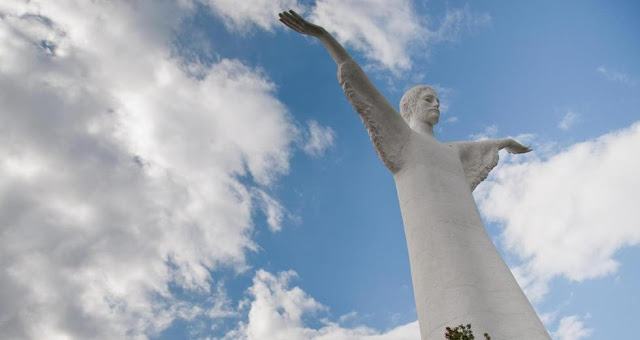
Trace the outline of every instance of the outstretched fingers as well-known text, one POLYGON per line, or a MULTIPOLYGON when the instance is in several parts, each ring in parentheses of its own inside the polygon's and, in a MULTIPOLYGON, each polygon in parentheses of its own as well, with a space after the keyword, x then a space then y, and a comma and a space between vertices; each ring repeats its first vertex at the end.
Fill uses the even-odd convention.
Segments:
POLYGON ((293 10, 289 10, 289 13, 294 17, 302 22, 307 23, 305 19, 304 19, 300 16, 293 10))
POLYGON ((283 12, 282 11, 283 16, 287 18, 292 22, 301 27, 305 27, 309 25, 309 23, 304 19, 298 15, 295 11, 291 10, 283 12))
POLYGON ((322 28, 309 22, 305 20, 294 11, 290 10, 291 11, 279 13, 279 15, 282 22, 289 27, 305 35, 318 36, 322 33, 322 28))
POLYGON ((303 26, 299 23, 297 19, 287 12, 281 12, 283 13, 279 13, 279 20, 288 27, 300 33, 304 34, 308 34, 307 30, 305 30, 303 26))
POLYGON ((304 33, 301 29, 297 27, 293 24, 286 18, 284 18, 282 14, 279 14, 280 17, 279 20, 281 22, 288 27, 293 30, 298 32, 299 33, 304 34, 304 33))
POLYGON ((283 18, 285 18, 288 22, 302 31, 307 31, 307 22, 300 18, 296 17, 290 13, 288 12, 283 12, 283 18))

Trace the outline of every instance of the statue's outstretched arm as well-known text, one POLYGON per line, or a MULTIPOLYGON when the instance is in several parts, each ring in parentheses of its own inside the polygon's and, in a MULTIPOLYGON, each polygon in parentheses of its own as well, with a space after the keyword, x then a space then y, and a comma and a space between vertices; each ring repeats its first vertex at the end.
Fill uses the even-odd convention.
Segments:
POLYGON ((308 22, 291 10, 279 14, 280 21, 293 30, 299 33, 317 38, 323 45, 338 66, 338 78, 346 97, 361 117, 368 131, 377 153, 389 170, 395 173, 402 166, 401 153, 403 148, 409 139, 411 129, 386 99, 373 84, 364 72, 335 38, 322 27, 308 22))
POLYGON ((475 189, 479 183, 486 179, 489 173, 498 163, 499 158, 498 154, 499 150, 504 149, 513 154, 517 154, 526 153, 532 150, 528 147, 523 145, 511 138, 499 139, 475 141, 453 142, 447 144, 457 149, 464 172, 471 191, 475 189))

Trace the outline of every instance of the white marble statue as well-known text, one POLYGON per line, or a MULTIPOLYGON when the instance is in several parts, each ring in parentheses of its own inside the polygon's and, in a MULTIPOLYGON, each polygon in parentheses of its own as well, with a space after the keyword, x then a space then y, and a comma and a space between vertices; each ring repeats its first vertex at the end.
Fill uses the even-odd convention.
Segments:
POLYGON ((475 331, 481 333, 488 332, 493 340, 549 339, 549 335, 486 232, 471 192, 498 163, 498 151, 503 148, 512 153, 525 153, 531 150, 512 139, 506 139, 466 142, 441 143, 434 137, 433 126, 439 122, 439 100, 435 91, 427 86, 416 86, 405 93, 400 102, 400 115, 378 90, 344 48, 323 28, 306 21, 293 11, 280 13, 280 21, 297 32, 318 38, 338 66, 338 79, 349 101, 363 120, 378 156, 394 176, 406 235, 416 305, 422 339, 444 339, 445 327, 471 323, 475 331))

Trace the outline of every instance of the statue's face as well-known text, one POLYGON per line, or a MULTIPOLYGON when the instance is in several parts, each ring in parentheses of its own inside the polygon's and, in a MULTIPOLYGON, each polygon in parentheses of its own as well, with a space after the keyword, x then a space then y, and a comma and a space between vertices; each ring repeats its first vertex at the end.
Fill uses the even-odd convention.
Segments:
POLYGON ((435 91, 429 88, 424 91, 418 96, 413 115, 412 119, 416 119, 422 122, 432 125, 432 126, 437 124, 439 120, 440 113, 439 108, 440 102, 435 91))

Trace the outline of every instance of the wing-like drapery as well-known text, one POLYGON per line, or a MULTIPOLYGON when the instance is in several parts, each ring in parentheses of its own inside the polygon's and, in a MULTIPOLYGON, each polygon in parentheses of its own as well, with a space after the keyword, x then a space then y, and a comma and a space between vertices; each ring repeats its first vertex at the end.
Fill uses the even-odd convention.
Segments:
POLYGON ((466 142, 458 142, 446 143, 457 148, 467 181, 472 192, 475 189, 479 183, 486 179, 489 173, 498 163, 499 158, 498 154, 499 148, 497 142, 492 140, 486 140, 488 141, 466 142))
POLYGON ((362 119, 378 155, 385 165, 392 173, 396 173, 402 166, 402 149, 408 141, 411 133, 411 129, 404 120, 376 88, 356 62, 351 59, 340 64, 338 68, 338 79, 348 100, 362 119))

